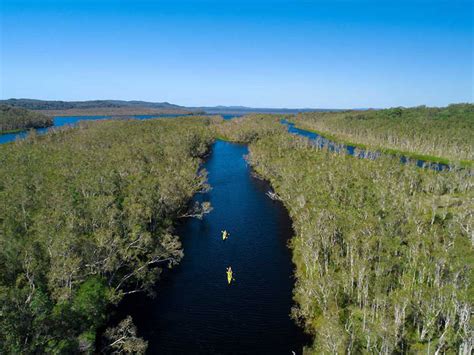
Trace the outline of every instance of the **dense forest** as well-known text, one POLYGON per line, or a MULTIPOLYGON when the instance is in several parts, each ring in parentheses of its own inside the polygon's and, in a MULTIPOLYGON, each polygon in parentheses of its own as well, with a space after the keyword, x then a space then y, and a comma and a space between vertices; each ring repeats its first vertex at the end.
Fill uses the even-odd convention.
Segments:
POLYGON ((263 114, 252 114, 226 121, 214 119, 213 123, 214 123, 213 127, 217 138, 234 142, 245 143, 249 143, 259 138, 269 135, 282 133, 286 131, 286 127, 278 122, 282 116, 263 114))
MULTIPOLYGON (((276 198, 283 202, 292 218, 295 236, 290 241, 295 267, 294 307, 291 316, 313 336, 313 343, 304 350, 308 353, 446 353, 467 352, 472 345, 473 268, 474 262, 473 238, 474 180, 470 169, 453 169, 440 172, 400 163, 398 158, 387 156, 374 160, 357 158, 317 147, 304 138, 289 134, 280 122, 282 115, 255 114, 227 121, 217 117, 196 117, 171 120, 81 122, 78 127, 55 130, 43 136, 32 134, 25 140, 0 146, 0 349, 0 353, 60 353, 106 351, 143 353, 148 344, 137 336, 137 330, 130 316, 103 332, 104 349, 96 349, 98 329, 105 327, 109 308, 129 293, 144 292, 151 294, 162 268, 174 266, 183 256, 182 245, 172 229, 178 219, 201 216, 212 208, 209 203, 188 206, 192 194, 208 189, 206 172, 200 169, 201 160, 215 138, 250 144, 248 160, 258 175, 270 181, 276 198)), ((433 109, 441 127, 446 127, 445 137, 436 125, 426 127, 448 147, 448 134, 458 131, 461 141, 473 132, 460 133, 457 122, 463 121, 470 130, 470 120, 452 113, 469 111, 470 105, 449 106, 446 118, 438 117, 444 109, 433 109)), ((315 114, 300 115, 296 120, 301 125, 329 119, 345 120, 349 113, 315 114)), ((406 125, 397 112, 386 130, 401 137, 404 131, 394 133, 394 128, 406 125)), ((417 147, 427 147, 432 138, 420 132, 414 138, 417 147)), ((350 114, 389 115, 390 110, 350 114)), ((432 109, 405 109, 410 115, 432 109)), ((416 129, 428 116, 412 124, 416 129)), ((450 150, 458 160, 461 151, 450 150)), ((389 118, 372 118, 378 122, 389 118)))
MULTIPOLYGON (((94 353, 97 329, 106 323, 108 306, 116 303, 127 294, 139 292, 151 293, 162 268, 174 266, 183 256, 180 240, 173 233, 173 224, 178 218, 197 217, 210 210, 210 205, 186 206, 192 194, 208 189, 206 173, 200 169, 200 159, 207 151, 212 140, 208 118, 196 117, 192 119, 171 120, 82 122, 79 127, 57 130, 42 136, 31 135, 25 140, 0 146, 0 278, 0 353, 94 353)), ((104 332, 106 352, 144 353, 147 343, 137 337, 135 326, 130 318, 125 318, 119 325, 104 332)))
POLYGON ((413 108, 395 108, 380 110, 352 111, 326 113, 322 112, 302 113, 293 120, 299 127, 316 131, 326 137, 336 141, 365 148, 393 153, 400 153, 424 160, 446 163, 461 163, 471 166, 474 159, 474 104, 454 104, 444 108, 417 107, 413 108))
POLYGON ((469 350, 472 339, 471 316, 474 291, 472 286, 474 255, 472 244, 473 178, 468 170, 439 172, 400 164, 398 159, 382 158, 376 160, 360 159, 311 146, 306 139, 271 130, 270 126, 278 124, 275 117, 260 116, 258 120, 265 122, 258 134, 249 135, 248 131, 255 129, 255 119, 245 118, 238 121, 222 123, 217 129, 227 139, 240 141, 242 137, 250 139, 250 162, 258 174, 270 181, 279 199, 285 204, 293 221, 295 234, 290 243, 296 268, 296 282, 294 297, 297 304, 291 315, 314 336, 314 343, 307 353, 455 353, 469 350))
POLYGON ((46 116, 40 113, 33 112, 22 108, 18 108, 0 104, 0 134, 9 132, 16 131, 24 130, 32 128, 39 128, 48 127, 53 125, 53 121, 51 117, 46 116))

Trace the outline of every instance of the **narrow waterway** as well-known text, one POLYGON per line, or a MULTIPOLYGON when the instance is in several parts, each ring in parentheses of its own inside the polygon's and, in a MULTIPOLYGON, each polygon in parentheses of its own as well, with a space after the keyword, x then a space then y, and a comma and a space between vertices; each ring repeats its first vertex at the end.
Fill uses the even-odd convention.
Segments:
MULTIPOLYGON (((280 122, 287 126, 288 132, 290 133, 308 138, 314 144, 319 147, 326 147, 333 151, 344 152, 350 155, 362 158, 375 159, 383 155, 382 153, 377 151, 371 151, 358 148, 354 146, 338 144, 314 132, 302 129, 296 127, 295 124, 283 118, 280 122)), ((429 162, 419 159, 414 160, 405 156, 400 156, 400 162, 404 164, 414 161, 418 167, 432 169, 438 171, 447 170, 451 168, 448 164, 429 162)))
POLYGON ((182 240, 185 256, 179 266, 164 275, 157 285, 157 298, 149 299, 143 296, 129 297, 120 305, 119 312, 132 315, 140 335, 149 341, 148 353, 156 354, 272 354, 300 354, 306 337, 289 316, 292 305, 293 267, 287 243, 292 234, 291 221, 284 207, 278 202, 273 201, 264 194, 269 190, 269 184, 251 176, 251 171, 244 158, 248 152, 247 146, 217 141, 205 165, 209 173, 210 192, 194 197, 198 201, 210 201, 215 209, 202 220, 189 219, 176 230, 182 240), (235 282, 228 286, 226 276, 226 269, 229 265, 234 271, 235 282), (230 238, 224 242, 221 237, 221 230, 230 231, 230 238))

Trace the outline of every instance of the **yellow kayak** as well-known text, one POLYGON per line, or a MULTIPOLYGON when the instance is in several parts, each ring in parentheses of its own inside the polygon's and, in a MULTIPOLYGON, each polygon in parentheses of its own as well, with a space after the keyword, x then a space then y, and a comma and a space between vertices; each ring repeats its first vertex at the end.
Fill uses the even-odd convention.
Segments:
POLYGON ((226 272, 227 274, 227 279, 229 285, 232 282, 233 278, 233 272, 231 268, 232 267, 228 267, 226 272))

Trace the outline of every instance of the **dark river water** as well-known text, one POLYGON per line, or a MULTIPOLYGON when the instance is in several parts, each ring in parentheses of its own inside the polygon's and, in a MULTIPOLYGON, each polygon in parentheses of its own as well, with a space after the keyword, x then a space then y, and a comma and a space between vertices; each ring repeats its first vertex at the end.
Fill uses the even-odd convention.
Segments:
POLYGON ((210 192, 195 196, 194 201, 210 201, 215 209, 201 220, 189 219, 179 226, 177 232, 182 241, 185 255, 179 266, 168 272, 157 284, 157 298, 151 299, 141 296, 127 297, 119 307, 118 313, 131 314, 141 336, 149 342, 148 353, 171 354, 284 354, 301 353, 306 337, 289 316, 292 305, 292 291, 294 284, 291 253, 286 244, 292 235, 291 221, 283 206, 264 195, 270 189, 268 183, 254 178, 244 158, 248 151, 247 146, 217 141, 205 165, 209 173, 210 192), (235 280, 231 285, 227 284, 226 269, 229 265, 233 268, 235 280), (228 240, 222 241, 221 233, 224 229, 231 233, 228 240))

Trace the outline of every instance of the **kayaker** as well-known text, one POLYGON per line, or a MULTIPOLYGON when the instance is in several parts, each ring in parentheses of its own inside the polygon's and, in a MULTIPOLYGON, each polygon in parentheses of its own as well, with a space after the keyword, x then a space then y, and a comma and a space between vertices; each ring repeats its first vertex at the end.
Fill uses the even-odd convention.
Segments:
POLYGON ((226 271, 227 275, 228 284, 229 284, 234 280, 233 277, 233 272, 230 266, 229 266, 226 271))
POLYGON ((225 230, 223 231, 222 232, 222 239, 224 240, 228 239, 228 238, 230 234, 231 233, 229 233, 225 230))

